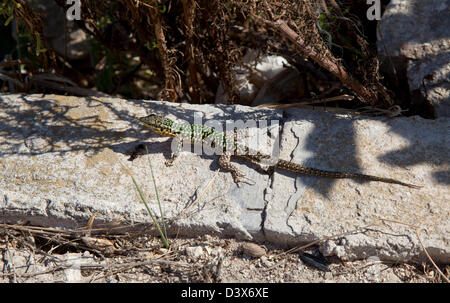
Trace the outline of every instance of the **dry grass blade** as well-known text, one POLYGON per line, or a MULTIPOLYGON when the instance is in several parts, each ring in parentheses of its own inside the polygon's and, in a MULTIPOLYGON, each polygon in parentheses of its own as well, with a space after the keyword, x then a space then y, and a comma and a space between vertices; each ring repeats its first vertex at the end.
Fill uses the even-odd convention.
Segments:
MULTIPOLYGON (((282 109, 285 109, 294 107, 299 108, 311 108, 313 104, 320 104, 329 102, 333 102, 341 100, 350 101, 354 99, 354 97, 349 95, 344 95, 327 98, 322 99, 306 100, 302 102, 285 104, 264 104, 256 106, 259 108, 282 109)), ((349 111, 350 110, 344 109, 341 110, 349 111)))
POLYGON ((309 247, 334 238, 338 238, 347 235, 353 234, 357 232, 368 228, 375 224, 371 224, 364 227, 356 229, 352 231, 342 233, 333 235, 314 241, 302 246, 293 248, 286 251, 278 255, 278 256, 294 252, 301 251, 309 247))
MULTIPOLYGON (((161 219, 161 226, 156 217, 156 216, 149 206, 149 205, 141 189, 137 183, 130 169, 128 169, 120 160, 119 162, 125 171, 131 178, 147 211, 151 218, 160 235, 163 242, 167 249, 170 247, 169 243, 167 239, 167 234, 165 222, 160 200, 156 185, 156 182, 154 176, 153 171, 150 160, 148 157, 149 160, 152 177, 153 182, 159 207, 161 219)), ((148 155, 148 149, 147 152, 148 155)))
POLYGON ((442 277, 447 283, 450 283, 450 279, 445 275, 444 274, 435 263, 424 246, 418 231, 418 229, 415 229, 415 232, 420 243, 422 248, 423 248, 424 252, 429 260, 442 277))
POLYGON ((200 201, 201 199, 206 193, 217 176, 219 171, 219 169, 218 168, 215 172, 214 176, 213 176, 203 190, 198 197, 183 209, 179 214, 180 215, 184 213, 189 209, 193 207, 193 205, 194 205, 200 201))
POLYGON ((133 268, 141 266, 156 264, 161 265, 179 266, 192 268, 198 266, 195 264, 190 264, 182 262, 178 262, 165 260, 147 260, 145 261, 132 262, 124 263, 106 264, 86 265, 81 265, 82 270, 83 269, 103 269, 122 268, 126 269, 127 268, 133 268))
MULTIPOLYGON (((299 251, 302 251, 309 247, 334 238, 338 238, 349 234, 352 234, 360 230, 366 229, 374 224, 370 224, 365 227, 348 232, 333 235, 320 239, 311 242, 305 245, 296 247, 293 248, 278 254, 274 257, 279 257, 287 254, 299 251)), ((268 268, 267 268, 266 272, 280 265, 284 262, 284 260, 268 268)))

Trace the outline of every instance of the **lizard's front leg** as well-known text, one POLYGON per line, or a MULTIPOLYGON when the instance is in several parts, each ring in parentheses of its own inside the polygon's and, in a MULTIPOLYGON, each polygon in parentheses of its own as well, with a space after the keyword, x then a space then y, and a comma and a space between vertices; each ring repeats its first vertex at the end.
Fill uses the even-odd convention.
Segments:
POLYGON ((224 152, 220 157, 218 162, 220 167, 227 171, 231 172, 233 178, 236 184, 241 182, 241 178, 245 178, 245 174, 241 171, 234 165, 230 163, 231 155, 231 154, 224 152))
POLYGON ((168 166, 172 166, 175 160, 179 155, 182 149, 183 143, 181 138, 177 137, 176 136, 173 140, 172 145, 171 143, 172 151, 171 156, 165 161, 165 165, 168 166), (173 150, 174 148, 174 144, 175 146, 175 150, 173 150))

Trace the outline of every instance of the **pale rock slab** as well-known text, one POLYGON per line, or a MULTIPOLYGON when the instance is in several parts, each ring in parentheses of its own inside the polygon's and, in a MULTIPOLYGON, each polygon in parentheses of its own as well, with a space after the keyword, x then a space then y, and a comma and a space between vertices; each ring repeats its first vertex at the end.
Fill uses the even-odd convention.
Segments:
MULTIPOLYGON (((264 209, 264 188, 270 176, 256 173, 244 160, 236 164, 257 184, 237 187, 229 172, 214 172, 218 169, 217 156, 200 155, 183 151, 172 167, 166 167, 164 163, 171 152, 171 138, 160 137, 146 129, 136 120, 152 111, 172 117, 181 123, 181 118, 190 123, 200 123, 233 119, 264 121, 280 121, 280 112, 269 110, 256 111, 245 106, 197 106, 161 102, 99 98, 82 98, 51 95, 1 95, 0 100, 0 117, 2 121, 0 132, 0 205, 1 209, 0 218, 9 222, 26 222, 37 225, 48 225, 69 228, 85 226, 91 217, 95 215, 95 223, 109 223, 116 229, 125 228, 138 228, 139 224, 151 222, 127 171, 131 171, 147 198, 154 212, 158 215, 159 211, 152 179, 151 162, 165 216, 169 223, 169 230, 174 234, 184 235, 213 234, 230 235, 245 239, 261 238, 262 213, 264 209), (139 143, 145 143, 150 153, 129 162, 129 155, 139 143)), ((260 128, 251 127, 238 132, 237 136, 244 136, 245 132, 262 133, 269 131, 279 135, 279 123, 260 128)))
POLYGON ((289 246, 309 242, 344 233, 350 233, 325 242, 319 247, 325 255, 335 255, 344 260, 351 260, 375 256, 381 259, 400 260, 409 260, 420 255, 422 250, 413 228, 405 224, 417 226, 426 248, 437 259, 445 263, 450 262, 450 228, 449 224, 450 210, 450 178, 448 160, 450 152, 449 120, 441 119, 433 121, 415 117, 394 119, 378 118, 357 118, 346 115, 339 115, 303 110, 288 110, 282 134, 280 158, 323 170, 359 172, 365 174, 388 177, 423 186, 419 189, 379 182, 370 182, 347 179, 333 179, 299 175, 277 171, 272 182, 273 197, 268 203, 264 225, 264 232, 267 240, 289 246))
POLYGON ((450 117, 450 6, 450 0, 391 0, 386 9, 379 24, 377 47, 379 53, 385 64, 394 64, 398 74, 405 70, 407 74, 409 89, 412 95, 420 94, 429 100, 435 111, 436 117, 450 117))
POLYGON ((373 257, 392 260, 409 260, 423 255, 413 228, 400 222, 417 226, 423 243, 436 261, 450 263, 449 242, 450 181, 448 157, 449 153, 449 121, 445 119, 427 120, 418 117, 389 119, 356 117, 304 110, 277 111, 256 109, 243 106, 193 105, 162 102, 105 98, 82 98, 51 95, 0 95, 0 221, 6 222, 65 228, 84 228, 94 215, 94 227, 103 224, 116 230, 138 229, 156 232, 125 167, 131 172, 142 189, 155 213, 159 214, 152 178, 151 163, 170 234, 187 235, 217 234, 255 241, 265 240, 283 245, 292 246, 338 234, 344 234, 319 244, 324 255, 335 255, 345 260, 373 257), (246 127, 237 133, 238 139, 257 138, 262 134, 270 133, 265 143, 256 146, 263 153, 279 154, 281 158, 324 170, 349 171, 389 177, 424 186, 419 190, 392 184, 342 179, 336 180, 295 174, 278 170, 271 176, 259 171, 258 166, 241 159, 232 160, 255 184, 234 184, 230 173, 218 169, 217 156, 183 152, 171 168, 163 165, 171 151, 171 139, 156 135, 144 129, 136 119, 150 113, 155 112, 192 123, 232 120, 253 120, 270 122, 246 127), (129 155, 142 142, 150 153, 129 162, 129 155))

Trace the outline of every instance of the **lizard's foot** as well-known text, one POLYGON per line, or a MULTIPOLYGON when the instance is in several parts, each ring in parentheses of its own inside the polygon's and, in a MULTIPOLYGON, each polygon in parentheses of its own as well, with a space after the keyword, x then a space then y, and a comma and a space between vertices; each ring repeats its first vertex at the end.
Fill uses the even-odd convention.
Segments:
POLYGON ((238 184, 242 182, 242 179, 246 179, 245 174, 241 173, 243 172, 237 171, 231 171, 234 182, 238 184))
POLYGON ((246 183, 247 183, 251 185, 255 185, 257 183, 251 179, 246 177, 242 172, 238 172, 234 173, 232 171, 232 175, 234 182, 239 186, 245 179, 246 183))
POLYGON ((168 167, 172 166, 173 164, 173 163, 178 156, 178 154, 176 153, 172 153, 170 157, 165 161, 165 165, 168 167))
POLYGON ((229 162, 230 160, 230 155, 226 154, 222 154, 220 158, 219 159, 219 166, 225 170, 230 172, 232 175, 234 182, 239 185, 239 183, 242 182, 242 179, 250 180, 254 185, 255 182, 245 177, 245 174, 236 167, 229 162))
POLYGON ((169 159, 165 161, 165 165, 168 167, 173 166, 174 159, 169 159))

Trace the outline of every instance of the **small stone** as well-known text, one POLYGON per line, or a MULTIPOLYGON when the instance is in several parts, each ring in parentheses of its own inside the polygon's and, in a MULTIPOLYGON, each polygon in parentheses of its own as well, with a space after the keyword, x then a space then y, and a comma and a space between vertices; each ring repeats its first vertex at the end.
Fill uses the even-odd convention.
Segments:
POLYGON ((208 246, 209 247, 204 247, 204 248, 208 255, 213 256, 217 256, 221 254, 222 252, 222 248, 220 247, 213 248, 208 246))
POLYGON ((384 275, 383 280, 383 282, 394 283, 401 283, 402 281, 397 275, 392 272, 388 272, 384 275))
POLYGON ((159 248, 159 252, 162 254, 166 254, 170 251, 168 249, 164 248, 159 248))
POLYGON ((241 247, 242 252, 247 255, 253 257, 258 258, 265 255, 266 251, 267 250, 263 247, 254 243, 243 243, 241 247))
POLYGON ((213 249, 210 247, 207 246, 203 248, 205 249, 205 250, 208 255, 212 255, 213 253, 213 249))
POLYGON ((189 257, 196 259, 201 257, 203 254, 203 248, 198 246, 194 247, 186 247, 185 250, 185 254, 189 257))
POLYGON ((270 262, 264 255, 263 257, 262 255, 261 260, 262 265, 268 268, 272 266, 273 264, 273 262, 270 262))
POLYGON ((204 241, 212 241, 213 237, 210 235, 206 234, 204 235, 203 235, 201 239, 204 241))

